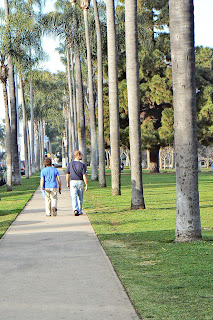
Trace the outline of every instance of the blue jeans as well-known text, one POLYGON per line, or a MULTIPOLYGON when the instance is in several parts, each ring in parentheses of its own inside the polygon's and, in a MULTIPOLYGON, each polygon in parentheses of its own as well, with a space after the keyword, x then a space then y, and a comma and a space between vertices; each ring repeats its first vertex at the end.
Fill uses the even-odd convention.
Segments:
POLYGON ((84 182, 81 180, 71 180, 70 183, 70 190, 72 201, 72 205, 73 211, 77 210, 79 214, 82 214, 83 197, 84 187, 84 182))

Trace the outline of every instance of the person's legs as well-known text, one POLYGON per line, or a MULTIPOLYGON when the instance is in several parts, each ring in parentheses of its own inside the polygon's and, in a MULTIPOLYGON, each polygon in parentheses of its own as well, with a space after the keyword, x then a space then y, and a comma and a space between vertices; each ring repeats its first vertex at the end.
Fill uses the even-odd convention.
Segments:
POLYGON ((83 203, 83 198, 84 186, 84 182, 82 181, 78 181, 78 195, 79 211, 79 215, 83 213, 82 211, 83 203))
POLYGON ((75 211, 79 212, 78 194, 78 190, 77 181, 75 180, 71 180, 70 183, 70 192, 72 200, 72 208, 75 213, 75 211))
POLYGON ((52 207, 52 211, 54 217, 55 216, 57 215, 57 190, 58 189, 55 188, 51 189, 50 194, 50 195, 52 207))
POLYGON ((51 204, 50 191, 49 189, 45 189, 45 204, 46 216, 51 216, 51 204))

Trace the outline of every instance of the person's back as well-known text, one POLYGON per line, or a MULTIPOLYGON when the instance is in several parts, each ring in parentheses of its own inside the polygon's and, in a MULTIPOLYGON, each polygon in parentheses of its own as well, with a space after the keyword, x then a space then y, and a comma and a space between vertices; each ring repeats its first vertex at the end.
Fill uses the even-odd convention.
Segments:
POLYGON ((40 185, 42 192, 45 192, 45 201, 46 215, 50 217, 53 212, 54 217, 55 216, 57 215, 57 182, 59 185, 59 193, 61 193, 61 181, 60 179, 58 170, 56 168, 52 167, 52 163, 50 158, 46 158, 44 162, 45 166, 46 167, 41 170, 41 176, 40 185))
POLYGON ((82 158, 82 153, 78 150, 76 150, 74 154, 75 160, 70 162, 67 167, 66 171, 66 175, 67 187, 71 189, 70 190, 72 201, 72 206, 75 216, 78 216, 82 214, 83 195, 84 189, 84 181, 85 183, 85 191, 87 191, 88 187, 87 176, 86 165, 81 162, 82 158))
POLYGON ((51 166, 46 166, 48 167, 43 168, 41 172, 41 177, 44 177, 44 188, 57 188, 57 177, 59 174, 57 169, 51 166))

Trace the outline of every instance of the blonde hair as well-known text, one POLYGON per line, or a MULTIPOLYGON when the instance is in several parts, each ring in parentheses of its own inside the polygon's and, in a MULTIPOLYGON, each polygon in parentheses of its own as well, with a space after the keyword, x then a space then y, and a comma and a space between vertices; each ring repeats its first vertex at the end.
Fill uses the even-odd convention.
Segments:
POLYGON ((77 150, 74 152, 74 156, 75 158, 81 155, 82 155, 81 151, 77 150))

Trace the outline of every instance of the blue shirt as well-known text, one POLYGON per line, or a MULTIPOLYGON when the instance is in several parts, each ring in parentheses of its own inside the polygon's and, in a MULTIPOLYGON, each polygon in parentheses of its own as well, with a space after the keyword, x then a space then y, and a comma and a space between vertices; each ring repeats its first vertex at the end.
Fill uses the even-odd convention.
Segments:
POLYGON ((71 174, 70 175, 70 179, 73 180, 83 180, 83 175, 87 173, 85 164, 84 164, 80 161, 71 161, 68 165, 65 173, 71 174))
POLYGON ((41 178, 44 178, 44 188, 57 188, 57 181, 56 179, 58 175, 59 177, 59 173, 57 169, 51 166, 52 167, 46 167, 41 170, 41 178))

